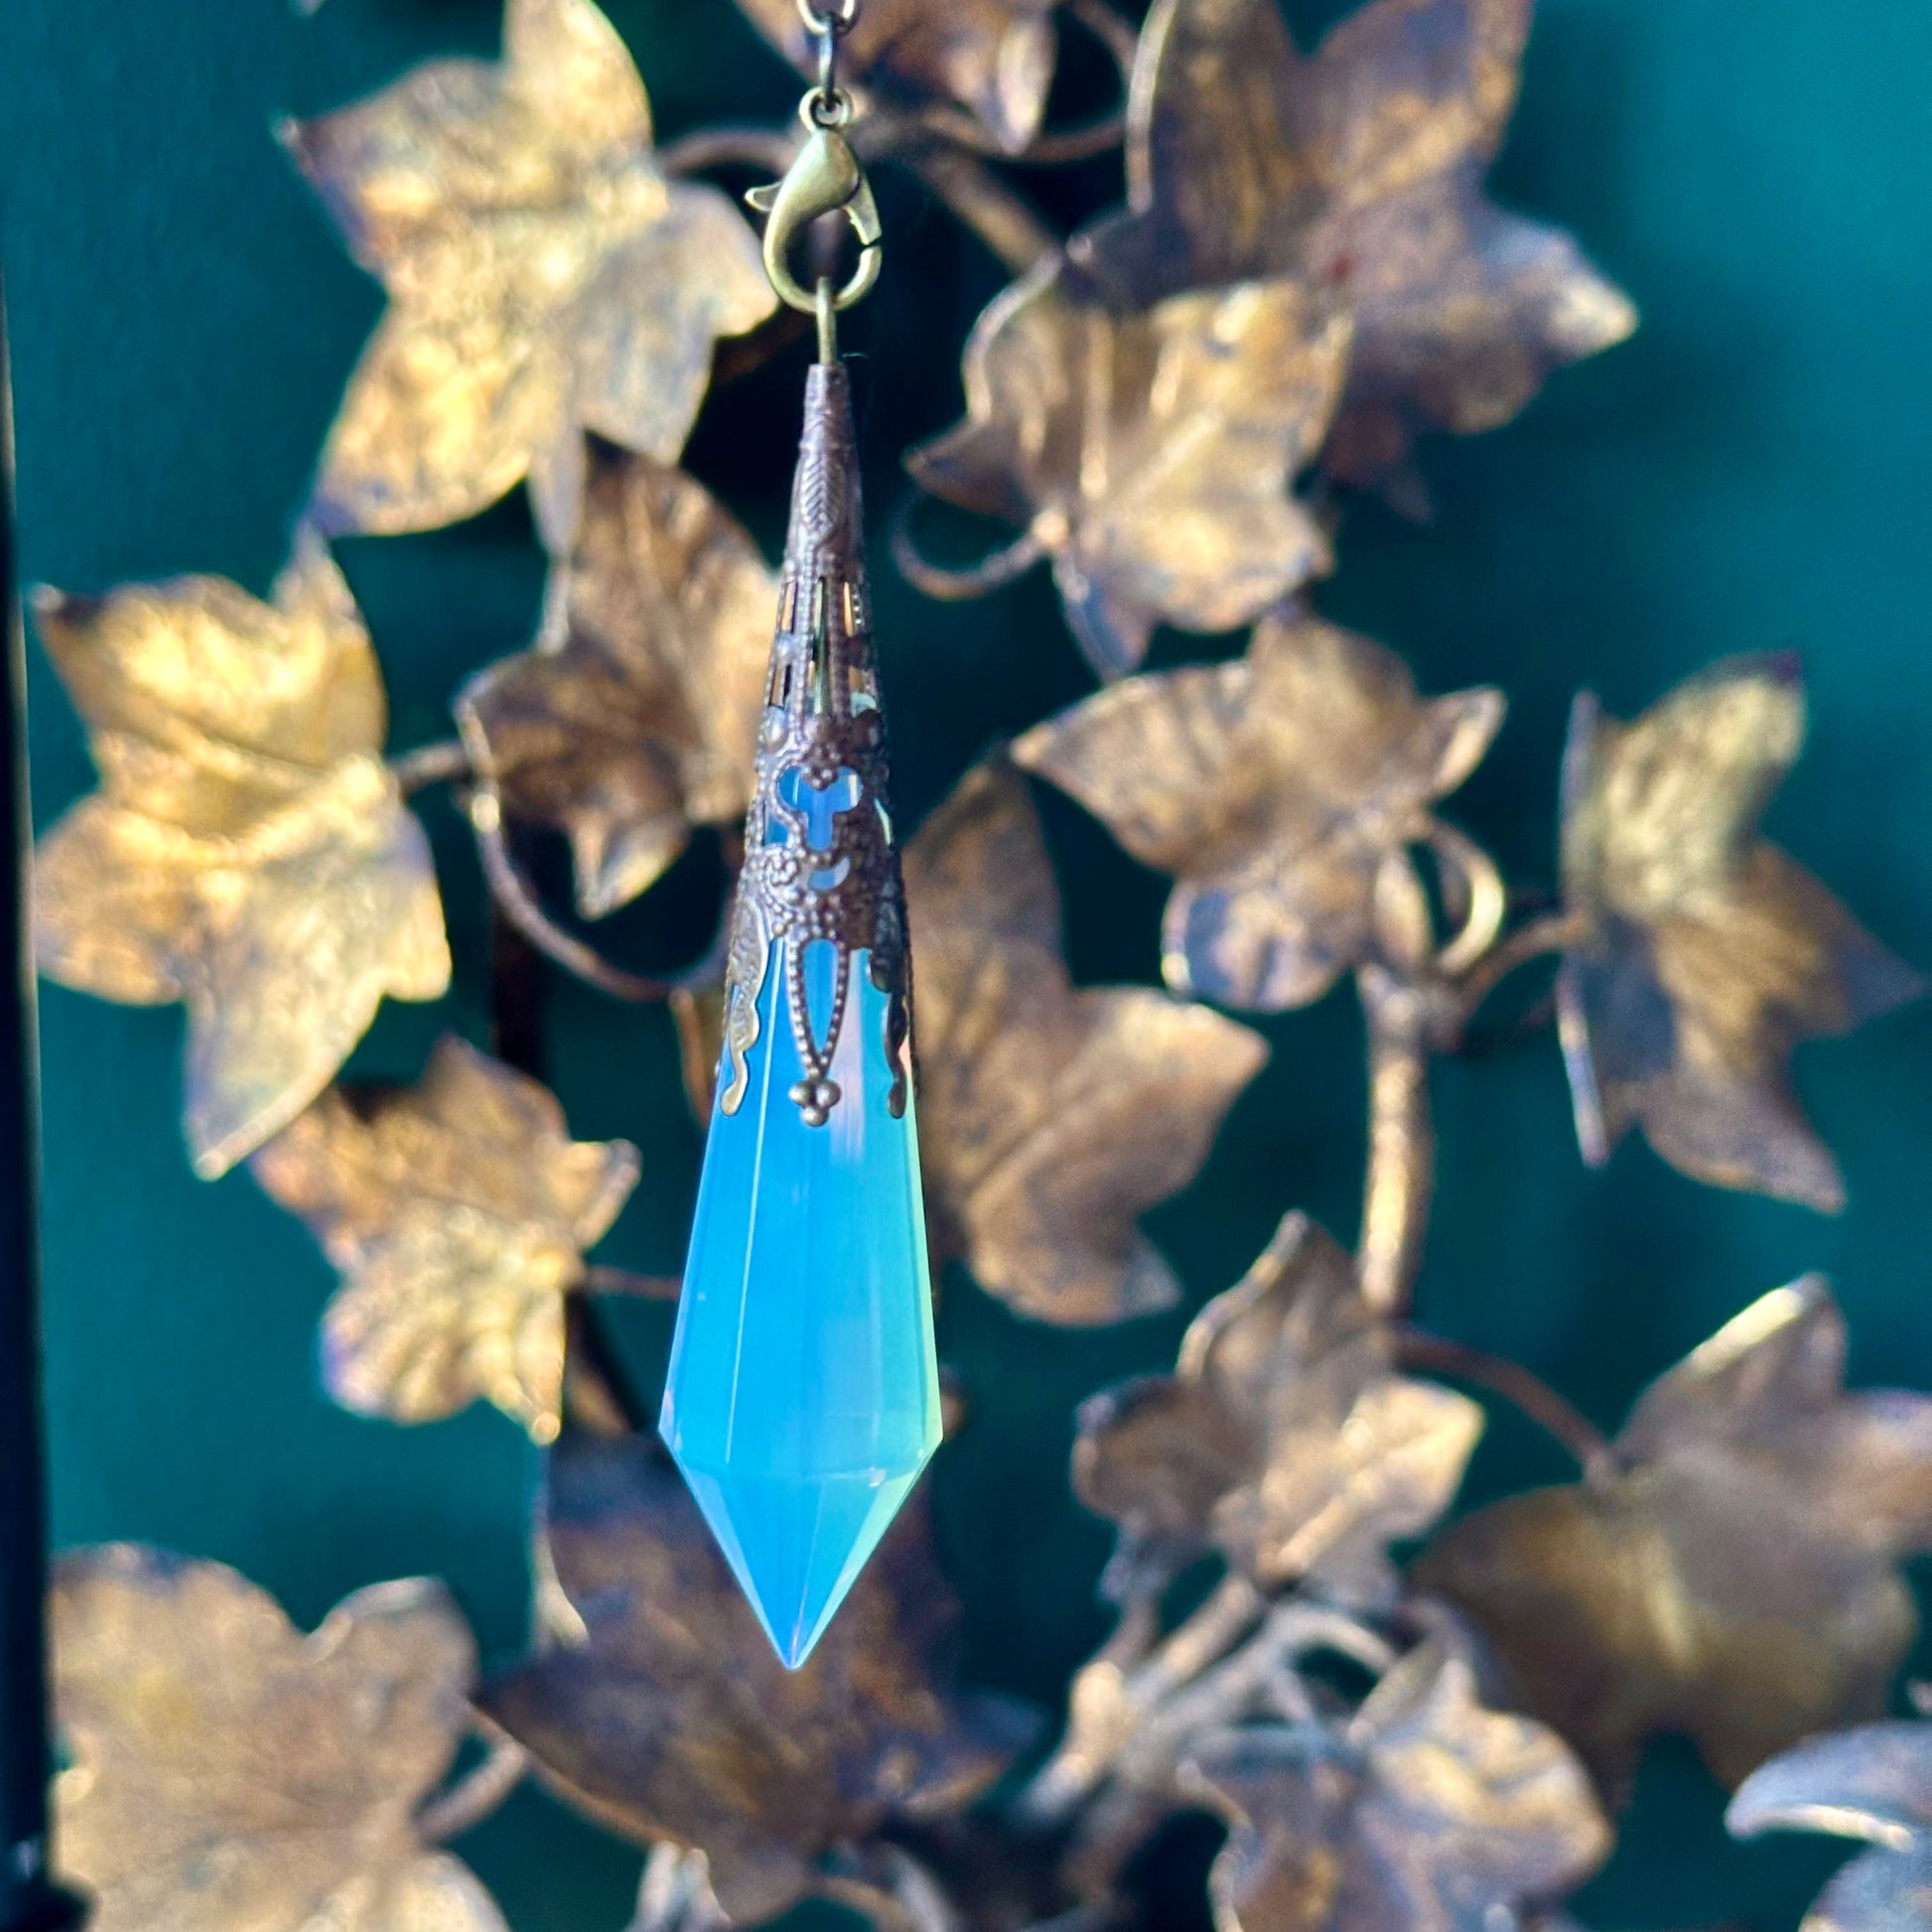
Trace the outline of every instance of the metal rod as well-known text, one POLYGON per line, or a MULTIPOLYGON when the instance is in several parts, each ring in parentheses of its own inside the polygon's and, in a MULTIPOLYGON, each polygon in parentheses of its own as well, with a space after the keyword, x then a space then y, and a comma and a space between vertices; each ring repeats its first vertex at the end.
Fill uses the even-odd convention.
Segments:
POLYGON ((1430 1045, 1426 1013, 1420 993, 1378 966, 1363 967, 1357 977, 1369 1045, 1369 1138, 1358 1267, 1363 1299, 1380 1315, 1402 1315, 1408 1310, 1423 1256, 1435 1179, 1435 1136, 1429 1086, 1430 1045))
POLYGON ((11 975, 0 995, 0 1932, 51 1932, 79 1923, 78 1904, 53 1884, 48 1868, 52 1753, 46 1616, 49 1539, 39 1309, 37 1036, 27 901, 30 832, 24 736, 24 638, 12 544, 12 422, 3 311, 0 307, 0 616, 5 641, 4 695, 0 697, 0 836, 6 854, 6 883, 0 894, 0 930, 11 975))

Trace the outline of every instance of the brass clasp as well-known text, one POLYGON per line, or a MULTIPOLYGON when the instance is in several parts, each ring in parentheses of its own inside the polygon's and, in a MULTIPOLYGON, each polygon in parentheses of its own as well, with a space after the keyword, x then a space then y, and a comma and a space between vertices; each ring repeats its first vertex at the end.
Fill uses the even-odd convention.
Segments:
POLYGON ((883 228, 870 185, 842 131, 853 111, 850 97, 837 87, 807 93, 799 111, 809 131, 807 141, 779 183, 752 191, 746 199, 752 207, 767 215, 763 241, 763 260, 769 280, 781 299, 795 309, 812 314, 820 308, 819 297, 796 279, 790 264, 791 252, 811 224, 823 215, 844 212, 859 243, 859 262, 848 283, 829 297, 832 310, 844 311, 873 289, 883 268, 883 228))

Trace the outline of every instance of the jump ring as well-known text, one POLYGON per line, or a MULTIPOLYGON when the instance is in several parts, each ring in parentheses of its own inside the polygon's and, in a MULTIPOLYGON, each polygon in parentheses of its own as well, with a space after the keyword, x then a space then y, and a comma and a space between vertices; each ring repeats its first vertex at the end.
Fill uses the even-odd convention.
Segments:
POLYGON ((859 0, 840 0, 828 10, 823 10, 811 0, 796 0, 797 12, 811 35, 840 38, 851 31, 858 17, 859 0))
POLYGON ((854 109, 852 98, 843 88, 834 85, 827 91, 813 91, 806 96, 804 104, 805 117, 814 128, 828 130, 842 129, 852 121, 854 109))

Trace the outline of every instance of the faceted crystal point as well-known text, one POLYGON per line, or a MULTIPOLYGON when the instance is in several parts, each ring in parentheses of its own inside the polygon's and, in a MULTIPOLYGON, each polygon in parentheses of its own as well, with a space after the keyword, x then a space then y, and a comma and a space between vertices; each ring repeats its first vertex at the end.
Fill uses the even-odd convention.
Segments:
MULTIPOLYGON (((895 1072, 884 1049, 886 996, 871 985, 865 952, 851 959, 851 990, 829 1071, 841 1094, 823 1125, 809 1125, 789 1090, 806 1077, 786 1010, 784 944, 768 961, 747 1090, 736 1112, 714 1110, 661 1421, 661 1433, 779 1656, 793 1669, 804 1661, 942 1438, 913 1103, 889 1111, 895 1072)), ((826 977, 811 957, 808 979, 826 977)))
POLYGON ((725 1052, 690 1245, 660 1430, 781 1659, 795 1669, 808 1655, 941 1439, 941 1422, 910 1070, 903 890, 889 801, 890 779, 871 633, 849 389, 843 366, 821 363, 809 375, 770 675, 727 972, 725 1052))

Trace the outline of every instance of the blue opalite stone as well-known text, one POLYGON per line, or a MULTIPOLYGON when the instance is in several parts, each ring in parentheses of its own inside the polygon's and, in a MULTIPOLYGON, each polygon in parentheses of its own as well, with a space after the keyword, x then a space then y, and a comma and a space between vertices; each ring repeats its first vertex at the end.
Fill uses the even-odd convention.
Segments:
MULTIPOLYGON (((804 1073, 785 1007, 786 945, 773 946, 759 1004, 761 1031, 748 1057, 750 1083, 737 1112, 713 1111, 661 1420, 662 1435, 780 1657, 794 1669, 805 1660, 941 1439, 942 1430, 912 1100, 897 1119, 887 1108, 895 1073, 886 1053, 886 996, 870 985, 865 952, 853 957, 851 992, 829 1070, 842 1095, 824 1126, 807 1125, 789 1091, 804 1073)), ((807 953, 808 1005, 820 1039, 829 1007, 831 948, 820 941, 807 953)))

